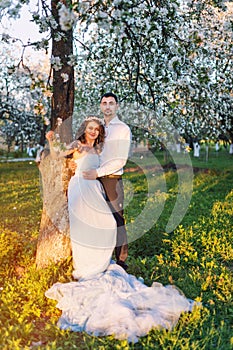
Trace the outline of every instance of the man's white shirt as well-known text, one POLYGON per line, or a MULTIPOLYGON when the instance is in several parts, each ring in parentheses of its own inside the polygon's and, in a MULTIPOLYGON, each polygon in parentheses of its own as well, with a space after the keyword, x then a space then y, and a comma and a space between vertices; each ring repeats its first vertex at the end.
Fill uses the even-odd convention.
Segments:
POLYGON ((98 177, 100 177, 112 174, 117 175, 123 175, 123 168, 127 161, 130 149, 131 141, 131 137, 132 139, 130 128, 123 122, 117 117, 114 117, 105 129, 106 134, 104 147, 100 155, 100 166, 97 170, 98 177))

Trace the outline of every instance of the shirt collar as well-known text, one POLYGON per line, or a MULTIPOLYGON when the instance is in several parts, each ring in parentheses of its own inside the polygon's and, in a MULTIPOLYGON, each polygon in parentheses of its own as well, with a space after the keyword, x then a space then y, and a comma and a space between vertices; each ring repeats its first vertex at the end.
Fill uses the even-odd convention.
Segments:
POLYGON ((119 119, 116 115, 109 123, 108 126, 112 124, 118 124, 120 120, 119 119))

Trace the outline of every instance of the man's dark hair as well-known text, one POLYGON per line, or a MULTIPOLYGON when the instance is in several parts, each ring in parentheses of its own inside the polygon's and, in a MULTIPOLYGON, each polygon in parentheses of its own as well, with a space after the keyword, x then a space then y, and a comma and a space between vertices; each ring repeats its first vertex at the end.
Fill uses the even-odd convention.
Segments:
POLYGON ((117 104, 118 102, 118 98, 116 94, 115 96, 115 94, 111 92, 108 92, 104 94, 101 96, 100 103, 104 97, 108 98, 109 97, 113 97, 115 100, 117 104))

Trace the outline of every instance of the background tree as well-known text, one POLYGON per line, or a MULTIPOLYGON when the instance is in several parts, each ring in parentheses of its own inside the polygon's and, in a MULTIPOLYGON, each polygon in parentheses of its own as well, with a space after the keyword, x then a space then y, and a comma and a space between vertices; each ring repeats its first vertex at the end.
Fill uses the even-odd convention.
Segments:
MULTIPOLYGON (((232 26, 231 22, 232 6, 228 5, 228 12, 223 8, 219 8, 220 2, 200 1, 193 2, 163 1, 140 1, 136 0, 126 1, 117 1, 101 3, 97 1, 87 2, 80 2, 78 11, 82 14, 83 32, 89 28, 89 33, 86 37, 78 63, 78 96, 84 105, 91 101, 92 105, 96 98, 96 91, 113 90, 118 92, 125 103, 124 110, 126 116, 132 115, 131 123, 139 124, 143 116, 140 111, 145 107, 155 112, 143 117, 143 123, 150 129, 154 130, 154 123, 156 119, 159 125, 166 117, 169 121, 186 140, 196 137, 210 139, 216 139, 232 127, 231 119, 232 101, 232 54, 232 26), (135 111, 130 114, 130 109, 135 111)), ((80 108, 77 114, 82 113, 80 108)))
POLYGON ((42 60, 30 65, 30 70, 28 60, 23 58, 19 59, 22 48, 21 45, 17 45, 18 41, 12 38, 8 35, 3 35, 0 50, 1 56, 0 89, 0 108, 1 134, 3 139, 7 144, 9 152, 13 143, 19 146, 21 151, 25 151, 26 147, 30 144, 34 146, 38 143, 43 144, 44 123, 47 119, 49 112, 49 107, 47 102, 47 98, 44 94, 45 88, 45 82, 46 68, 45 64, 42 60))

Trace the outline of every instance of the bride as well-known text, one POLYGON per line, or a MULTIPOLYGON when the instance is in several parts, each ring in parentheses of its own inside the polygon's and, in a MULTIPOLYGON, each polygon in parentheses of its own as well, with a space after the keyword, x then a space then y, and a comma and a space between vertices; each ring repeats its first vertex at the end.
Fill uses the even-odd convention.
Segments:
POLYGON ((82 175, 83 171, 99 167, 99 153, 101 152, 104 141, 104 127, 100 119, 93 117, 89 117, 83 123, 78 131, 77 150, 74 155, 77 165, 75 174, 71 179, 68 189, 68 203, 70 226, 70 235, 72 247, 73 261, 74 268, 73 277, 76 279, 93 276, 107 268, 110 262, 113 250, 116 244, 116 222, 104 197, 104 192, 101 183, 97 180, 85 180, 82 175))
MULTIPOLYGON (((76 171, 69 184, 68 193, 68 203, 70 226, 70 233, 74 271, 73 276, 76 281, 68 283, 56 283, 45 293, 47 297, 58 301, 57 306, 62 312, 58 324, 60 328, 79 332, 83 331, 96 336, 113 335, 118 339, 126 339, 130 342, 137 342, 138 338, 145 335, 153 328, 160 328, 171 329, 177 322, 182 312, 191 312, 195 302, 188 299, 174 286, 164 286, 159 283, 155 283, 150 287, 146 286, 141 280, 129 274, 111 259, 116 243, 116 222, 105 200, 105 195, 101 183, 97 180, 85 180, 81 172, 99 167, 99 155, 102 150, 104 139, 104 127, 100 119, 95 117, 88 117, 82 124, 77 134, 77 140, 72 143, 66 153, 72 153, 77 165, 76 171)), ((46 136, 52 149, 53 132, 49 132, 46 136)))

